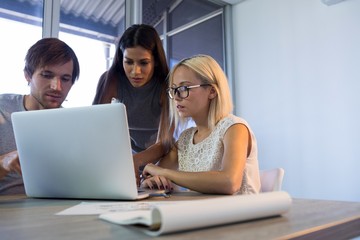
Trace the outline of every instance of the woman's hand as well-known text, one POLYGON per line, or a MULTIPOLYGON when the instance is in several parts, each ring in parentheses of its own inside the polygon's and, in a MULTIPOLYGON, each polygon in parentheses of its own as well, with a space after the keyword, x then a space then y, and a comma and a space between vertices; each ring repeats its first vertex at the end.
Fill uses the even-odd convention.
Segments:
POLYGON ((172 182, 162 175, 162 173, 164 169, 156 165, 152 164, 147 164, 144 169, 143 172, 142 177, 143 175, 143 180, 141 184, 141 187, 147 187, 151 189, 157 188, 158 189, 163 189, 171 191, 173 189, 172 182))
POLYGON ((162 176, 151 176, 153 177, 149 177, 143 180, 141 184, 141 188, 146 188, 163 190, 172 191, 173 189, 172 182, 162 176))
POLYGON ((164 175, 163 172, 164 168, 158 166, 154 164, 150 163, 151 164, 147 164, 144 168, 142 174, 143 177, 145 178, 149 176, 155 176, 164 175))

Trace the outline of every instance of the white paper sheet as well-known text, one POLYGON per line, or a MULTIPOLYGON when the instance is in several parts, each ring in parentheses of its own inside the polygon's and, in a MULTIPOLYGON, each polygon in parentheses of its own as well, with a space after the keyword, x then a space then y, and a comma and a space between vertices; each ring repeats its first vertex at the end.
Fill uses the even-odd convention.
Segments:
POLYGON ((168 233, 187 230, 224 224, 280 215, 288 211, 290 208, 292 200, 288 193, 280 191, 278 192, 270 192, 253 195, 244 195, 228 196, 202 200, 198 200, 182 202, 178 202, 175 204, 168 204, 155 206, 149 210, 139 211, 127 214, 121 213, 115 213, 101 214, 99 217, 104 220, 118 224, 125 225, 139 224, 146 225, 148 228, 140 227, 139 229, 152 236, 156 236, 168 233))
POLYGON ((110 201, 112 202, 83 202, 79 204, 72 207, 66 209, 60 212, 56 213, 56 215, 96 215, 108 213, 123 212, 139 210, 149 210, 155 207, 155 206, 171 204, 176 204, 176 202, 167 202, 163 201, 163 202, 159 201, 149 202, 123 202, 125 201, 120 202, 116 202, 110 201))

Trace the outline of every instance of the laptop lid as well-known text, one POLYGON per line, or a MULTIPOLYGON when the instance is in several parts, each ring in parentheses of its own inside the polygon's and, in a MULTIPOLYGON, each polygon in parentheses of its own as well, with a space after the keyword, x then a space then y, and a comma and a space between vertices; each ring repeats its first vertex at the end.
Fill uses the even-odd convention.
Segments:
POLYGON ((115 103, 71 108, 48 109, 36 111, 16 112, 12 114, 12 121, 23 177, 26 194, 31 197, 52 198, 112 199, 121 200, 128 200, 137 199, 138 195, 125 105, 121 103, 115 103))

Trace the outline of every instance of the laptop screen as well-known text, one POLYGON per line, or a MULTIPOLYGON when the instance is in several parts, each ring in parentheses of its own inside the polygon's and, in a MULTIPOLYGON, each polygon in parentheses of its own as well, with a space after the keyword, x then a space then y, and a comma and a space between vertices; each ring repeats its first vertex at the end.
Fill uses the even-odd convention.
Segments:
POLYGON ((22 171, 26 194, 31 197, 62 198, 116 199, 135 199, 137 195, 137 190, 125 104, 115 103, 71 108, 64 108, 34 111, 18 112, 12 114, 13 127, 22 171))

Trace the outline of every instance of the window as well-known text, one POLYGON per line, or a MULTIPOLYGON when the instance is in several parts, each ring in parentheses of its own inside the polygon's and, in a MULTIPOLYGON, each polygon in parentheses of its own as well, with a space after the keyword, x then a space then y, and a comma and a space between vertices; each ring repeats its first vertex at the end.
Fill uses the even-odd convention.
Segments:
POLYGON ((28 48, 43 37, 43 22, 55 20, 57 12, 60 20, 58 37, 72 47, 79 59, 80 65, 80 75, 79 80, 75 83, 63 105, 67 107, 91 105, 94 97, 98 80, 100 76, 109 66, 114 50, 116 38, 121 35, 125 28, 125 0, 100 0, 96 1, 70 0, 55 0, 58 4, 54 4, 51 9, 52 11, 51 19, 44 19, 43 14, 45 0, 0 0, 0 27, 3 33, 0 44, 1 55, 0 56, 0 63, 4 66, 0 74, 1 79, 0 84, 0 93, 12 93, 27 94, 29 90, 23 74, 24 60, 28 48))
MULTIPOLYGON (((47 1, 59 3, 51 7, 52 13, 49 19, 43 17, 44 0, 0 0, 0 26, 3 33, 0 44, 0 62, 4 67, 0 74, 0 93, 8 92, 26 94, 29 90, 23 75, 24 59, 28 48, 43 36, 42 22, 48 23, 55 20, 58 12, 59 29, 52 33, 71 46, 77 54, 80 64, 80 77, 70 92, 64 106, 69 107, 76 106, 91 105, 99 77, 110 66, 115 50, 115 42, 122 34, 126 27, 125 20, 125 14, 132 14, 140 9, 135 9, 130 13, 126 13, 126 0, 61 0, 47 1)), ((142 0, 142 22, 154 26, 162 38, 170 68, 183 58, 196 54, 208 54, 215 58, 221 66, 225 66, 224 53, 223 14, 224 4, 215 1, 197 0, 142 0)))
POLYGON ((179 1, 171 0, 166 1, 156 0, 143 0, 143 22, 154 26, 163 39, 164 46, 167 53, 167 58, 171 67, 181 59, 197 54, 208 54, 218 61, 220 65, 224 68, 224 60, 223 19, 223 4, 218 4, 213 1, 195 0, 183 0, 179 1))
POLYGON ((113 0, 91 1, 72 0, 70 1, 62 1, 60 8, 60 27, 59 38, 69 44, 73 49, 78 57, 80 65, 80 78, 74 85, 69 94, 66 102, 62 105, 67 107, 91 105, 95 94, 98 81, 101 74, 107 70, 111 64, 113 55, 115 51, 115 43, 118 37, 122 34, 125 29, 125 0, 113 0))
POLYGON ((2 33, 0 43, 0 64, 2 67, 0 73, 0 93, 17 93, 24 94, 30 92, 23 72, 25 56, 29 47, 42 37, 43 8, 43 4, 42 0, 28 2, 13 0, 0 0, 0 28, 2 33))
POLYGON ((216 16, 206 21, 200 23, 190 28, 173 35, 169 37, 168 45, 170 64, 172 66, 180 60, 187 57, 191 56, 195 54, 206 54, 211 56, 224 68, 223 48, 222 31, 222 21, 221 16, 216 16))

